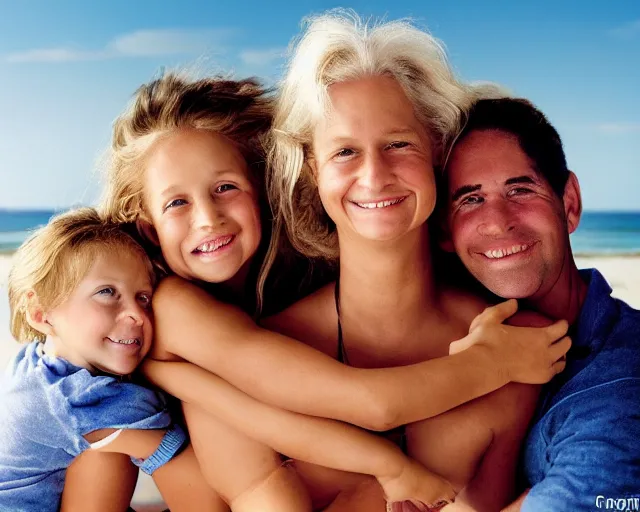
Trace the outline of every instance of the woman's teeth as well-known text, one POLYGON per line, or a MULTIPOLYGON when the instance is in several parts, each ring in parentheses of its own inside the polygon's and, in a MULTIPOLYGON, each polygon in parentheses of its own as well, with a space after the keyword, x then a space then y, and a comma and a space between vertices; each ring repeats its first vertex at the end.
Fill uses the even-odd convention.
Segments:
POLYGON ((355 202, 355 204, 362 208, 369 209, 382 208, 394 205, 399 203, 405 199, 404 197, 400 198, 375 202, 371 202, 365 203, 355 202))

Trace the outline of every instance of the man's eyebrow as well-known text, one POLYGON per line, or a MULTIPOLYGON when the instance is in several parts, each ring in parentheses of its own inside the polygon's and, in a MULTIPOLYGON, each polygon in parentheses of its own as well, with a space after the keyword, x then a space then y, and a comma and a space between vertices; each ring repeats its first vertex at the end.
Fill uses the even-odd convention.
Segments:
POLYGON ((465 185, 459 188, 453 193, 451 198, 452 202, 454 202, 461 197, 469 193, 474 192, 481 189, 480 183, 475 185, 465 185))
POLYGON ((517 177, 511 178, 510 178, 505 181, 505 185, 520 184, 533 184, 533 185, 537 184, 535 180, 529 176, 525 175, 517 177))

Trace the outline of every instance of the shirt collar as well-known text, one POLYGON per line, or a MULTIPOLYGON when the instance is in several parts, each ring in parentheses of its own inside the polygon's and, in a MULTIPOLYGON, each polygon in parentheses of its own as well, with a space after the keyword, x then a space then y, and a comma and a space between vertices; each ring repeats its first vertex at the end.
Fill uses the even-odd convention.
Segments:
POLYGON ((617 319, 619 310, 615 299, 611 297, 612 289, 600 272, 594 268, 590 269, 580 270, 580 276, 588 284, 588 289, 577 323, 571 328, 574 332, 572 342, 574 346, 587 347, 606 339, 617 319))

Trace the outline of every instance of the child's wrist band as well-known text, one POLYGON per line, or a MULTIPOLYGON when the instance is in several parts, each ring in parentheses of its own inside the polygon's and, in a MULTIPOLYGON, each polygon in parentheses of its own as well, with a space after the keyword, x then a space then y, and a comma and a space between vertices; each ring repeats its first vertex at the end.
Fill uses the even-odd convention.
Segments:
POLYGON ((180 449, 187 441, 187 436, 181 427, 174 423, 166 432, 162 439, 160 444, 152 455, 145 459, 140 459, 132 458, 133 463, 147 474, 152 475, 158 469, 171 460, 177 453, 180 449))

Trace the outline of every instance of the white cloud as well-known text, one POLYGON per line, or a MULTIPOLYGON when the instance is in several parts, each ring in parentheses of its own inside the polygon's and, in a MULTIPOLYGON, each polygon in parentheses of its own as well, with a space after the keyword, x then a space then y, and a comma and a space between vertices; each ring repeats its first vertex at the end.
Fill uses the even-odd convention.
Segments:
POLYGON ((93 52, 78 50, 67 48, 45 48, 43 49, 35 49, 11 54, 6 57, 6 61, 12 63, 48 62, 53 63, 94 60, 99 60, 105 57, 105 52, 93 52))
POLYGON ((625 133, 640 132, 640 122, 608 122, 606 123, 601 123, 597 125, 597 129, 602 132, 609 133, 613 133, 620 134, 625 133))
POLYGON ((624 39, 631 39, 637 36, 640 36, 640 19, 632 21, 619 26, 611 30, 610 32, 613 36, 624 39))
POLYGON ((108 42, 105 48, 95 51, 71 48, 59 47, 35 49, 10 54, 5 57, 6 62, 17 63, 54 63, 122 58, 147 57, 153 56, 198 54, 208 52, 222 53, 226 51, 228 42, 236 32, 232 29, 160 29, 156 30, 141 30, 119 36, 108 42))
POLYGON ((285 47, 273 47, 275 48, 270 48, 258 50, 252 50, 250 49, 242 51, 239 55, 244 64, 251 66, 267 66, 278 60, 282 59, 284 57, 287 50, 285 47))

